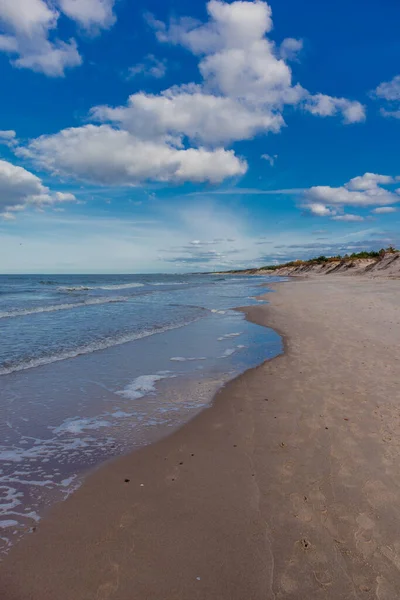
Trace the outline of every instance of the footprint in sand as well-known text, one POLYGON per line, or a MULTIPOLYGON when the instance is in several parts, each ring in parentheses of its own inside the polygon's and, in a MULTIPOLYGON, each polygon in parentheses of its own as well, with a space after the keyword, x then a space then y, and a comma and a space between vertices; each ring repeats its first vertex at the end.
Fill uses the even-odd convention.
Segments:
POLYGON ((296 518, 303 522, 310 522, 313 518, 313 511, 312 507, 308 502, 305 496, 302 496, 298 494, 291 494, 290 497, 295 514, 296 518))

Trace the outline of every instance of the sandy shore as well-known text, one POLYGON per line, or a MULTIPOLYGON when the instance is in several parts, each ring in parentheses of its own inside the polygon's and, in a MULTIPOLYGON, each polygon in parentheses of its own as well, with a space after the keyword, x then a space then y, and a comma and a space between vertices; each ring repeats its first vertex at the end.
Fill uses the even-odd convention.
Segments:
POLYGON ((400 286, 398 281, 330 277, 277 284, 267 299, 272 303, 247 310, 250 320, 273 327, 285 336, 286 354, 240 376, 217 395, 214 405, 172 436, 110 464, 93 474, 71 498, 55 508, 37 529, 12 551, 0 568, 0 597, 5 600, 181 600, 360 599, 396 600, 400 595, 400 286))

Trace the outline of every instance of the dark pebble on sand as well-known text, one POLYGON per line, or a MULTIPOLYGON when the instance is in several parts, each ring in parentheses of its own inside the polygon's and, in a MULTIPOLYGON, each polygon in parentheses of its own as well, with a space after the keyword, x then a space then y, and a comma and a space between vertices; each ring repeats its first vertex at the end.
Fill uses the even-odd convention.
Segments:
POLYGON ((131 480, 126 478, 124 481, 125 483, 129 483, 130 481, 131 480))

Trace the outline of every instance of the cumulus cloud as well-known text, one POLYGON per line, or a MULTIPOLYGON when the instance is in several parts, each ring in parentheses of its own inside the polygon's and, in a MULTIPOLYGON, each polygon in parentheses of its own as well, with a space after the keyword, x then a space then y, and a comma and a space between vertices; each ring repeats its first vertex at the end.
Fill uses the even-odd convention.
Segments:
POLYGON ((59 0, 59 4, 60 8, 64 14, 81 25, 86 29, 90 29, 107 28, 114 24, 115 20, 115 16, 113 12, 113 7, 115 3, 115 0, 59 0))
POLYGON ((326 116, 334 116, 338 114, 342 114, 344 122, 348 124, 364 121, 366 117, 365 107, 360 103, 356 101, 350 101, 344 98, 339 98, 333 97, 319 93, 313 96, 309 96, 305 101, 304 108, 312 114, 325 117, 326 116))
MULTIPOLYGON (((295 106, 322 116, 342 115, 346 123, 364 119, 363 106, 345 99, 320 95, 314 96, 299 84, 293 83, 292 73, 279 48, 267 36, 272 28, 271 6, 259 0, 227 2, 212 0, 207 3, 208 19, 205 23, 186 18, 174 19, 168 24, 149 18, 160 42, 182 45, 197 58, 202 82, 174 86, 157 94, 139 92, 131 95, 124 105, 114 107, 106 105, 94 106, 90 112, 91 120, 100 124, 69 129, 33 140, 23 152, 46 168, 69 176, 101 183, 132 184, 142 181, 208 181, 216 183, 227 177, 244 174, 248 165, 225 147, 238 141, 251 139, 258 134, 278 133, 285 124, 282 112, 287 105, 295 106), (329 103, 329 110, 321 106, 329 103)), ((300 48, 299 40, 284 41, 285 50, 300 48)), ((143 70, 144 63, 134 67, 133 76, 143 70)), ((161 75, 160 66, 157 62, 153 76, 161 75)))
POLYGON ((53 77, 59 77, 64 75, 66 69, 78 66, 83 62, 78 50, 76 41, 72 39, 65 41, 53 37, 57 28, 60 11, 87 29, 94 30, 111 26, 115 20, 112 10, 115 0, 61 0, 57 3, 40 0, 2 0, 0 4, 0 50, 11 55, 11 63, 18 68, 26 68, 53 77))
POLYGON ((284 123, 281 115, 266 112, 256 108, 252 111, 245 105, 232 98, 205 93, 200 86, 193 85, 172 88, 157 95, 146 94, 141 92, 130 96, 127 105, 118 107, 98 106, 91 110, 92 119, 102 122, 109 122, 124 128, 132 133, 146 138, 171 137, 179 142, 185 137, 194 143, 213 145, 228 144, 238 140, 251 139, 261 130, 278 132, 284 123))
POLYGON ((390 176, 371 173, 365 173, 364 175, 355 177, 341 187, 319 186, 312 187, 305 191, 303 195, 306 201, 302 206, 314 215, 323 216, 329 216, 335 220, 344 221, 358 221, 364 219, 360 215, 342 214, 344 206, 362 207, 360 208, 376 206, 375 213, 394 212, 392 208, 384 205, 390 205, 400 202, 400 195, 399 190, 392 191, 382 186, 389 186, 395 184, 398 178, 390 176), (381 210, 378 206, 382 206, 381 210))
POLYGON ((317 202, 311 202, 307 204, 306 203, 305 208, 314 215, 319 216, 333 216, 336 212, 329 208, 324 204, 317 202))
POLYGON ((26 68, 52 76, 62 76, 66 68, 80 65, 82 60, 77 48, 76 42, 72 39, 66 42, 59 40, 49 41, 50 31, 56 29, 59 13, 53 6, 48 4, 43 0, 3 0, 0 4, 0 32, 0 50, 13 55, 12 64, 19 68, 26 68))
MULTIPOLYGON (((168 25, 154 19, 150 20, 160 42, 182 45, 198 57, 202 82, 172 87, 156 95, 141 93, 131 95, 125 105, 116 107, 104 106, 94 107, 91 114, 93 118, 101 122, 109 122, 127 128, 131 133, 143 136, 170 135, 178 139, 188 138, 191 142, 214 145, 249 139, 260 133, 279 132, 285 124, 282 112, 285 106, 294 105, 320 116, 341 115, 347 124, 365 119, 365 111, 360 103, 341 98, 334 98, 320 94, 314 96, 300 85, 293 83, 291 70, 274 43, 266 36, 272 28, 271 9, 266 2, 237 1, 230 4, 217 0, 210 0, 207 5, 209 18, 206 24, 189 18, 173 19, 168 25)), ((299 48, 301 43, 297 40, 285 40, 283 47, 299 48)))
POLYGON ((82 127, 66 129, 55 135, 43 136, 31 142, 27 148, 17 150, 20 155, 33 158, 43 167, 57 174, 76 177, 84 180, 116 185, 132 185, 149 180, 164 182, 170 181, 180 183, 186 181, 219 183, 223 178, 244 174, 248 164, 235 156, 233 152, 218 148, 211 150, 196 148, 181 149, 161 140, 154 141, 141 139, 132 135, 127 131, 112 128, 108 125, 87 125, 82 127))
POLYGON ((4 160, 0 160, 0 217, 10 220, 14 218, 15 213, 30 207, 41 208, 63 202, 77 201, 73 194, 61 192, 51 192, 49 188, 44 186, 40 178, 23 168, 4 160))
POLYGON ((141 75, 158 79, 162 78, 165 76, 167 68, 167 61, 164 59, 161 60, 157 58, 152 54, 150 54, 145 57, 144 61, 137 64, 129 68, 128 71, 127 79, 131 79, 139 75, 141 75))
POLYGON ((12 130, 0 130, 0 140, 4 140, 9 141, 15 139, 16 136, 16 132, 12 130))
POLYGON ((400 119, 400 75, 398 75, 388 82, 382 82, 370 95, 375 99, 385 101, 385 106, 381 107, 380 111, 383 116, 396 118, 400 119))
POLYGON ((15 131, 11 130, 0 130, 0 144, 8 146, 12 148, 17 144, 16 133, 15 131))

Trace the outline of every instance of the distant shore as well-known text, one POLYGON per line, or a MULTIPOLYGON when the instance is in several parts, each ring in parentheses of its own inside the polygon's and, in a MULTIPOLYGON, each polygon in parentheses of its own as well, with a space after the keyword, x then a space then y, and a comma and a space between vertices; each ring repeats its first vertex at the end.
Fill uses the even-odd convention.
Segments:
POLYGON ((348 256, 338 257, 328 257, 322 256, 307 260, 296 260, 280 265, 265 267, 231 271, 227 273, 215 273, 218 275, 222 274, 243 275, 273 275, 277 276, 316 275, 367 275, 371 277, 379 277, 400 278, 400 252, 393 249, 387 250, 382 249, 380 252, 362 252, 348 256))
POLYGON ((333 276, 273 284, 274 293, 266 297, 270 304, 243 309, 250 321, 272 327, 284 336, 286 353, 236 378, 217 394, 213 404, 173 435, 100 468, 66 502, 55 507, 33 534, 13 549, 0 568, 0 597, 5 600, 210 600, 271 600, 278 597, 285 600, 355 598, 390 600, 400 597, 400 398, 399 394, 400 332, 399 284, 396 280, 333 276))

